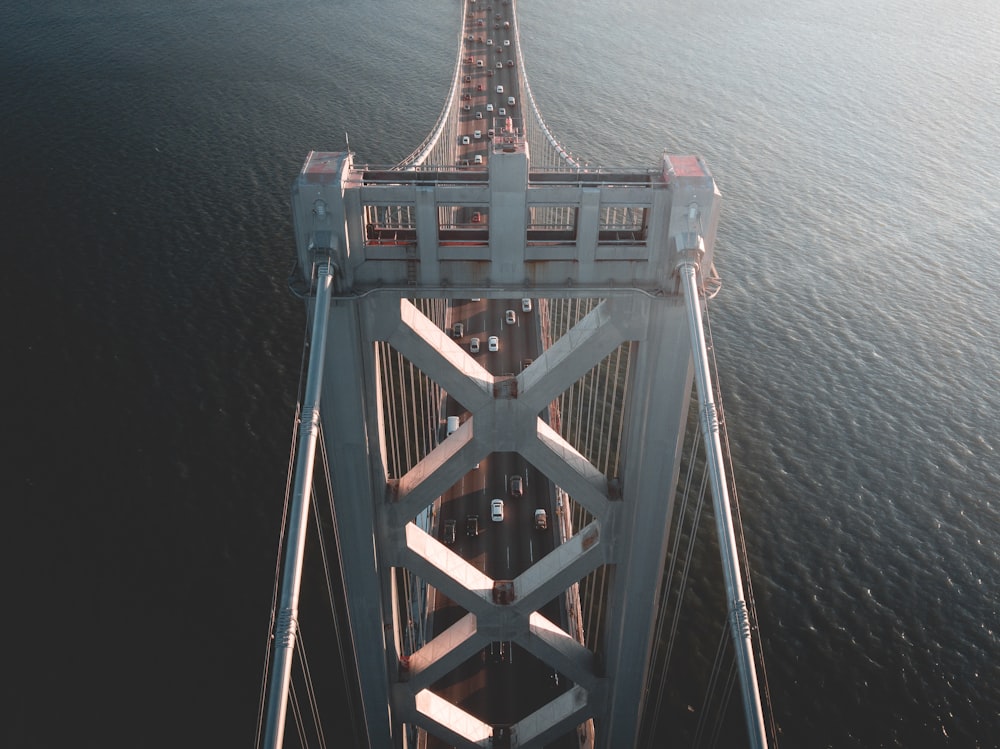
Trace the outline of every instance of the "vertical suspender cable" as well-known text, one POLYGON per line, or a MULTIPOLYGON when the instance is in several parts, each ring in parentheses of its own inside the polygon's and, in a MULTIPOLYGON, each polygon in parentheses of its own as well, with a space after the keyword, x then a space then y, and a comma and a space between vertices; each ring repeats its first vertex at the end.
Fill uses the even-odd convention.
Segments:
POLYGON ((267 724, 264 745, 265 749, 282 749, 292 661, 296 637, 299 593, 301 583, 310 494, 319 428, 319 409, 332 285, 332 265, 329 258, 325 258, 318 269, 316 297, 311 348, 305 395, 300 428, 300 451, 297 458, 295 480, 282 584, 281 606, 278 616, 275 635, 276 644, 269 696, 267 724))
MULTIPOLYGON (((709 472, 733 638, 736 650, 745 714, 751 746, 755 749, 765 749, 767 743, 743 586, 739 565, 719 431, 719 426, 709 368, 696 275, 703 252, 702 237, 692 234, 685 234, 677 239, 682 255, 678 268, 686 304, 700 410, 700 420, 706 452, 706 467, 709 472)), ((697 206, 692 206, 692 223, 697 217, 697 206)))

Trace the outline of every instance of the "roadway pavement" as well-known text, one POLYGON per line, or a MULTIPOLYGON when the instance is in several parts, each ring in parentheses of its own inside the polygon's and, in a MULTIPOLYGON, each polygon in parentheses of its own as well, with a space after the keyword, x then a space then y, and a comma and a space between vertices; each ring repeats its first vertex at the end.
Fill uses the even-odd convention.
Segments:
POLYGON ((491 3, 478 2, 470 5, 463 37, 458 144, 457 153, 458 166, 467 166, 471 168, 486 168, 491 150, 491 142, 488 134, 491 129, 498 134, 507 127, 507 117, 511 118, 511 127, 519 127, 521 107, 518 61, 516 57, 515 25, 511 5, 496 0, 491 3), (512 96, 516 99, 512 107, 507 99, 512 96), (475 162, 478 155, 481 165, 475 162), (498 86, 504 90, 498 93, 498 86))
MULTIPOLYGON (((445 529, 449 520, 455 522, 456 534, 451 549, 495 580, 513 579, 553 549, 559 538, 554 516, 555 497, 552 483, 517 453, 494 453, 481 460, 479 466, 462 477, 440 500, 437 519, 438 539, 445 543, 445 529), (504 500, 504 519, 498 522, 491 520, 491 502, 495 497, 504 500), (538 508, 547 510, 547 529, 535 529, 534 513, 538 508), (523 477, 523 495, 515 498, 511 493, 511 478, 517 475, 523 477), (474 537, 467 532, 471 515, 477 517, 479 533, 474 537)), ((551 668, 515 644, 494 642, 432 687, 434 692, 494 726, 508 726, 533 712, 569 687, 569 682, 555 674, 551 668)), ((538 306, 533 301, 531 312, 523 312, 520 300, 482 300, 455 300, 450 311, 450 323, 463 322, 463 336, 455 340, 468 352, 473 338, 480 339, 479 353, 469 353, 493 375, 518 374, 525 359, 536 359, 541 352, 540 329, 535 318, 538 306), (489 352, 487 342, 490 335, 498 336, 499 351, 489 352), (514 310, 515 323, 507 322, 507 310, 514 310)), ((467 613, 441 593, 436 594, 430 625, 433 633, 440 633, 467 613)), ((542 609, 542 614, 565 627, 562 602, 557 599, 542 609)), ((469 416, 461 405, 449 397, 446 408, 448 416, 459 416, 463 422, 469 416)), ((566 740, 549 746, 576 746, 571 734, 566 740)), ((446 747, 442 742, 430 738, 428 747, 446 747)))

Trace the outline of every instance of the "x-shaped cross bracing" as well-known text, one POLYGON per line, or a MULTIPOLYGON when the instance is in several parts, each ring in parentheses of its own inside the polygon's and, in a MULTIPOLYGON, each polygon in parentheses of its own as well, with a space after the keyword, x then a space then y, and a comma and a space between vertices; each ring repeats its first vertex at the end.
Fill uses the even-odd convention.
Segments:
POLYGON ((407 300, 399 300, 399 316, 377 315, 384 327, 376 333, 459 402, 471 415, 464 423, 401 478, 385 517, 390 564, 408 568, 469 613, 410 656, 408 682, 396 693, 413 719, 440 734, 443 729, 455 745, 481 746, 484 724, 429 692, 430 686, 493 641, 511 639, 570 679, 576 686, 519 723, 521 743, 540 744, 575 725, 584 716, 589 696, 602 691, 601 679, 594 674, 593 653, 537 610, 608 560, 608 543, 601 543, 601 525, 611 523, 615 503, 609 500, 606 477, 539 416, 549 404, 623 342, 643 337, 643 299, 606 299, 517 376, 516 397, 498 396, 498 380, 407 300), (494 580, 416 526, 411 519, 454 485, 476 463, 491 452, 517 452, 591 512, 593 522, 512 580, 513 596, 508 605, 493 602, 494 580))

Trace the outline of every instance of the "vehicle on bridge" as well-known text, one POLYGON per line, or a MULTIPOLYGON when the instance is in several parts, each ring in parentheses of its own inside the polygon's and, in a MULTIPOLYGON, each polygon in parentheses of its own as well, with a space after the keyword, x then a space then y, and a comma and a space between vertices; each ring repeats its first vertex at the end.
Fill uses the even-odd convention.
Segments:
POLYGON ((514 310, 508 309, 505 313, 505 323, 508 325, 516 325, 516 315, 514 310))
POLYGON ((504 518, 504 505, 503 500, 499 498, 494 498, 491 503, 491 519, 495 522, 502 522, 504 518))
POLYGON ((478 515, 468 515, 466 519, 466 532, 469 537, 477 537, 479 534, 479 520, 478 515))
POLYGON ((517 473, 516 475, 512 476, 510 482, 510 492, 513 497, 521 497, 523 494, 523 477, 517 473))
POLYGON ((456 520, 449 520, 445 522, 444 531, 444 543, 450 545, 454 544, 456 539, 456 520))
POLYGON ((488 350, 491 352, 495 352, 499 351, 499 342, 498 337, 494 335, 495 336, 489 336, 488 341, 488 350))
POLYGON ((547 527, 547 515, 545 509, 537 509, 534 514, 534 527, 538 530, 545 530, 547 527))

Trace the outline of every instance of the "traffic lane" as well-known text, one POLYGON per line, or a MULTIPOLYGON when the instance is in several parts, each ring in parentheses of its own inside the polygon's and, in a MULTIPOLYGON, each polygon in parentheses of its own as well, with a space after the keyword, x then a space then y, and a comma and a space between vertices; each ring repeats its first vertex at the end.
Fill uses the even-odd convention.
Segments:
POLYGON ((514 375, 518 374, 521 355, 526 349, 527 343, 527 329, 521 326, 516 311, 519 307, 521 300, 500 300, 496 300, 496 304, 490 310, 494 316, 493 321, 496 326, 501 346, 498 366, 494 374, 505 375, 514 375), (508 323, 508 313, 514 313, 514 323, 508 323))
POLYGON ((491 534, 488 556, 488 574, 495 580, 513 579, 517 573, 512 565, 517 563, 517 535, 511 531, 516 526, 519 510, 510 499, 507 489, 507 476, 516 464, 516 453, 495 453, 493 457, 494 469, 490 477, 490 498, 500 498, 504 503, 504 520, 497 522, 491 521, 491 527, 495 527, 495 532, 491 534))
POLYGON ((455 521, 456 527, 455 543, 451 545, 454 551, 465 557, 465 553, 475 550, 468 546, 468 539, 475 538, 468 535, 467 518, 480 512, 486 493, 486 484, 477 474, 489 469, 489 460, 483 459, 480 470, 464 475, 442 498, 439 508, 439 526, 441 530, 441 539, 444 543, 444 530, 450 521, 455 521))
MULTIPOLYGON (((552 543, 543 543, 547 533, 534 531, 534 509, 545 502, 538 496, 538 491, 547 490, 552 485, 516 453, 502 453, 491 456, 488 468, 485 464, 482 496, 471 496, 473 510, 488 513, 490 500, 496 497, 504 501, 505 518, 502 522, 489 521, 487 540, 479 548, 477 539, 462 547, 463 556, 484 553, 488 573, 494 579, 514 578, 552 548, 552 543), (525 495, 517 498, 510 496, 510 478, 515 472, 525 477, 525 495), (535 552, 535 541, 539 541, 539 554, 535 552)), ((551 669, 519 648, 508 644, 504 647, 509 657, 501 660, 484 654, 485 663, 478 670, 489 675, 485 685, 473 681, 480 678, 464 669, 477 667, 464 664, 448 693, 464 708, 496 725, 509 725, 553 698, 551 669)), ((534 320, 525 317, 518 300, 493 300, 484 305, 482 324, 483 339, 496 334, 500 340, 500 352, 486 352, 483 362, 487 369, 496 374, 520 372, 520 361, 533 351, 534 320), (514 310, 515 323, 506 323, 507 309, 514 310)), ((543 613, 557 623, 561 618, 558 605, 549 603, 543 613)), ((499 655, 499 643, 489 649, 499 655)), ((469 324, 479 331, 479 322, 469 324)), ((461 498, 468 502, 468 494, 461 498)))
MULTIPOLYGON (((520 468, 524 486, 524 495, 515 500, 518 504, 521 517, 517 531, 521 538, 518 560, 518 566, 522 572, 553 550, 552 537, 549 532, 550 525, 546 494, 548 484, 543 475, 528 462, 522 460, 520 468), (535 528, 535 512, 540 509, 546 510, 546 529, 535 528)), ((552 621, 559 622, 558 618, 552 621)))
POLYGON ((494 334, 490 329, 486 305, 483 301, 475 302, 469 301, 464 304, 461 312, 465 327, 465 335, 462 340, 462 347, 483 366, 488 369, 486 358, 490 353, 487 349, 488 336, 494 334), (473 354, 470 347, 472 338, 479 338, 479 351, 473 354))

